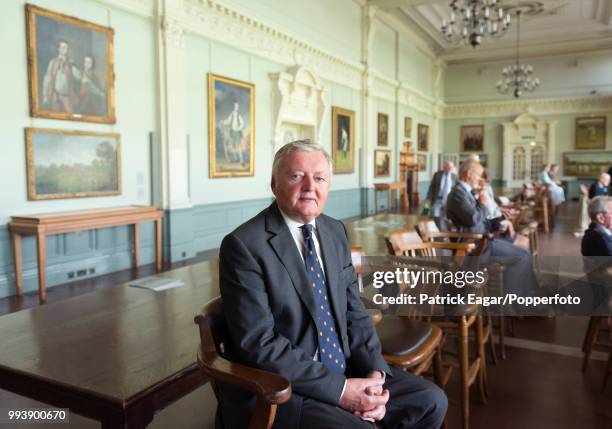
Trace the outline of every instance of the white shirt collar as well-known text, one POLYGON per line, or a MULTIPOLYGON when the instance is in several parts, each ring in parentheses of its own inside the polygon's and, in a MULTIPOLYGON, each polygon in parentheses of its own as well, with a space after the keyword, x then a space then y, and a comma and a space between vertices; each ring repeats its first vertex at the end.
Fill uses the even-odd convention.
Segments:
MULTIPOLYGON (((279 208, 279 210, 286 224, 290 231, 297 229, 301 231, 300 227, 305 224, 300 222, 296 221, 291 218, 279 208)), ((309 222, 308 223, 312 225, 315 230, 316 228, 316 218, 309 222)))
POLYGON ((471 185, 470 186, 467 182, 460 180, 456 181, 467 191, 471 194, 472 189, 473 189, 471 185))

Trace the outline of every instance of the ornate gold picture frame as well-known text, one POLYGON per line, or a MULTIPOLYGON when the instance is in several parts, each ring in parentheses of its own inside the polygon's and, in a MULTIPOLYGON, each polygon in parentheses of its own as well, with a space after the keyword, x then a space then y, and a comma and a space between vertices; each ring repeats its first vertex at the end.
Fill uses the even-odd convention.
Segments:
POLYGON ((28 4, 26 8, 27 26, 27 47, 29 79, 30 113, 33 117, 103 123, 115 123, 113 29, 98 25, 76 18, 28 4))
POLYGON ((28 200, 42 200, 120 195, 121 191, 121 148, 120 135, 115 133, 104 133, 35 128, 25 128, 28 189, 28 200))
POLYGON ((355 113, 354 111, 338 107, 332 107, 332 147, 333 169, 333 174, 346 174, 354 172, 355 144, 355 113))
POLYGON ((209 142, 209 178, 229 177, 253 176, 255 172, 255 85, 253 84, 209 73, 208 78, 208 120, 209 142))

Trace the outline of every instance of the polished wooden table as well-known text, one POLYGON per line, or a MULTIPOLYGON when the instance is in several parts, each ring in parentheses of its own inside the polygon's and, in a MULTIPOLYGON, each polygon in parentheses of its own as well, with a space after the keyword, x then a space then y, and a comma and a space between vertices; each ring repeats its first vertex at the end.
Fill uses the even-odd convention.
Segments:
POLYGON ((387 255, 388 253, 384 237, 388 232, 398 229, 414 227, 419 220, 437 220, 429 216, 402 214, 379 214, 348 223, 346 225, 349 241, 351 246, 360 246, 367 256, 374 256, 387 255))
POLYGON ((392 200, 393 195, 394 191, 398 191, 400 204, 400 208, 407 208, 406 189, 406 182, 401 182, 382 183, 374 184, 374 192, 375 212, 379 211, 378 210, 378 191, 386 191, 387 197, 387 209, 391 208, 392 200))
POLYGON ((46 299, 46 279, 45 275, 46 257, 46 239, 47 235, 126 225, 133 225, 134 229, 134 263, 137 268, 139 264, 140 254, 140 222, 155 221, 156 261, 157 269, 161 271, 162 261, 161 246, 162 236, 161 232, 162 226, 163 211, 157 209, 153 206, 126 206, 108 208, 26 215, 22 216, 12 216, 8 226, 11 233, 16 281, 17 294, 22 296, 23 290, 22 259, 22 235, 36 235, 37 251, 39 299, 44 303, 46 299))
POLYGON ((130 287, 124 284, 103 289, 77 297, 0 317, 0 388, 56 407, 69 408, 71 412, 102 422, 102 428, 144 428, 153 418, 155 413, 205 383, 205 378, 197 365, 196 356, 199 334, 193 319, 206 302, 218 295, 218 259, 160 274, 167 277, 180 278, 186 286, 159 292, 130 287))

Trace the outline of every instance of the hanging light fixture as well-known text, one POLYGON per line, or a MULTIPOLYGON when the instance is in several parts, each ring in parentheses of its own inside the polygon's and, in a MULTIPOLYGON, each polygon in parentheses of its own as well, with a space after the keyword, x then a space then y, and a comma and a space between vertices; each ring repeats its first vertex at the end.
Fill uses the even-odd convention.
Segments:
POLYGON ((463 40, 475 48, 481 44, 483 38, 487 36, 494 38, 500 37, 506 32, 510 25, 510 15, 504 9, 499 0, 454 0, 450 3, 451 13, 449 20, 443 18, 441 29, 441 33, 446 39, 452 43, 458 43, 463 40))
POLYGON ((514 65, 504 67, 502 71, 502 79, 497 82, 496 86, 499 93, 506 94, 511 88, 515 98, 519 98, 525 90, 526 91, 533 92, 540 84, 540 80, 536 77, 533 76, 533 66, 526 64, 520 64, 519 58, 520 38, 520 19, 521 11, 517 10, 516 14, 517 18, 517 37, 516 60, 514 65))

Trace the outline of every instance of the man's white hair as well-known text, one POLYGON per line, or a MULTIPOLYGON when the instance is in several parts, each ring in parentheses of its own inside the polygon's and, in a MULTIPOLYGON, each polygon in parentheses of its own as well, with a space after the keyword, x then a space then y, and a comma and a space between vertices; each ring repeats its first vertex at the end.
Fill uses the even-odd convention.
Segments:
POLYGON ((596 216, 601 213, 606 213, 608 209, 608 204, 612 202, 612 198, 607 196, 597 196, 590 201, 588 207, 588 213, 590 218, 594 221, 596 216))
POLYGON ((281 162, 284 158, 297 151, 314 152, 319 152, 323 154, 328 162, 330 174, 331 176, 332 168, 332 160, 329 154, 321 145, 314 143, 309 139, 303 139, 290 142, 281 147, 275 154, 272 167, 272 179, 274 182, 274 178, 278 172, 279 167, 281 162))

